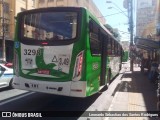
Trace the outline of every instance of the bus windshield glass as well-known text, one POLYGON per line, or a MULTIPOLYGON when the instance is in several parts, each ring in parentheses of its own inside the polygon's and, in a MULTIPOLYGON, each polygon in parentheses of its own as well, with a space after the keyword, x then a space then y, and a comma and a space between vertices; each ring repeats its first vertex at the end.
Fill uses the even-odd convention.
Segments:
POLYGON ((77 31, 77 17, 79 15, 75 12, 43 12, 39 13, 25 14, 23 17, 22 24, 23 22, 22 27, 23 30, 22 35, 23 37, 32 39, 33 40, 62 40, 73 39, 76 37, 77 31))

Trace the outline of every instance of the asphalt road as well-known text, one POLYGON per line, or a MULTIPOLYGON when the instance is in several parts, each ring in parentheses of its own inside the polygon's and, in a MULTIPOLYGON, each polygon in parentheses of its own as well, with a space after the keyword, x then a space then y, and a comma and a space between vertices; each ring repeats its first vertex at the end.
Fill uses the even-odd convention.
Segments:
MULTIPOLYGON (((76 119, 83 120, 89 120, 91 119, 86 117, 80 116, 86 111, 107 111, 111 103, 115 93, 119 86, 121 77, 122 77, 123 73, 120 73, 118 77, 111 83, 108 89, 86 98, 78 98, 72 97, 60 96, 49 94, 33 92, 23 91, 25 90, 9 89, 1 89, 0 92, 0 110, 1 112, 5 111, 18 112, 23 112, 27 111, 28 112, 33 111, 31 112, 42 111, 51 111, 48 113, 52 114, 56 114, 59 110, 58 115, 62 112, 62 118, 50 117, 52 118, 45 118, 45 120, 71 120, 78 120, 76 119), (76 115, 76 117, 71 117, 63 118, 63 113, 66 111, 73 112, 73 116, 76 115)), ((5 118, 5 120, 13 120, 10 118, 5 118)), ((15 117, 14 120, 18 120, 15 117)), ((2 120, 2 118, 0 118, 0 120, 2 120)), ((25 118, 21 119, 24 120, 25 118)))

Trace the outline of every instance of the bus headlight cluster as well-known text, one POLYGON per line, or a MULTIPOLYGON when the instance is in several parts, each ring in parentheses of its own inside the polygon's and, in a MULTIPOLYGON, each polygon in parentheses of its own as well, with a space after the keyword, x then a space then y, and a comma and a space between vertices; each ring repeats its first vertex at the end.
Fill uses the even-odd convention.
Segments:
POLYGON ((74 69, 73 77, 73 81, 77 81, 81 79, 82 69, 83 65, 82 67, 83 63, 83 56, 84 52, 83 51, 81 52, 77 55, 75 64, 74 69))

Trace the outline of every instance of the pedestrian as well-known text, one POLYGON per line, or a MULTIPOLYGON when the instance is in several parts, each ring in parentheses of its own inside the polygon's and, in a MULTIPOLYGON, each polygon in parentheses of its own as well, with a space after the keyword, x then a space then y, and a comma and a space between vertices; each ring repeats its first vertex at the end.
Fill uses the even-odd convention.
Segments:
POLYGON ((149 74, 149 79, 151 82, 155 82, 156 78, 157 80, 158 74, 158 62, 157 64, 156 60, 154 60, 151 62, 151 66, 149 74))
POLYGON ((151 61, 150 56, 147 60, 146 58, 145 67, 147 69, 147 73, 151 72, 150 71, 150 68, 152 67, 150 67, 152 62, 151 61))
POLYGON ((140 68, 141 66, 141 72, 144 72, 145 61, 144 57, 142 57, 141 64, 140 68))
POLYGON ((137 57, 137 61, 138 67, 140 67, 141 61, 140 57, 137 57))

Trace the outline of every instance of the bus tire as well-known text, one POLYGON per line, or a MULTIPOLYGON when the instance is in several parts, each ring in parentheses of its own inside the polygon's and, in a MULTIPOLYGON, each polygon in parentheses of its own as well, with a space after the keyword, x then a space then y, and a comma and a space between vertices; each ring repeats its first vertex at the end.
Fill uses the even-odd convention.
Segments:
POLYGON ((9 83, 9 88, 11 88, 12 90, 13 86, 12 83, 13 85, 13 79, 11 79, 9 83))

